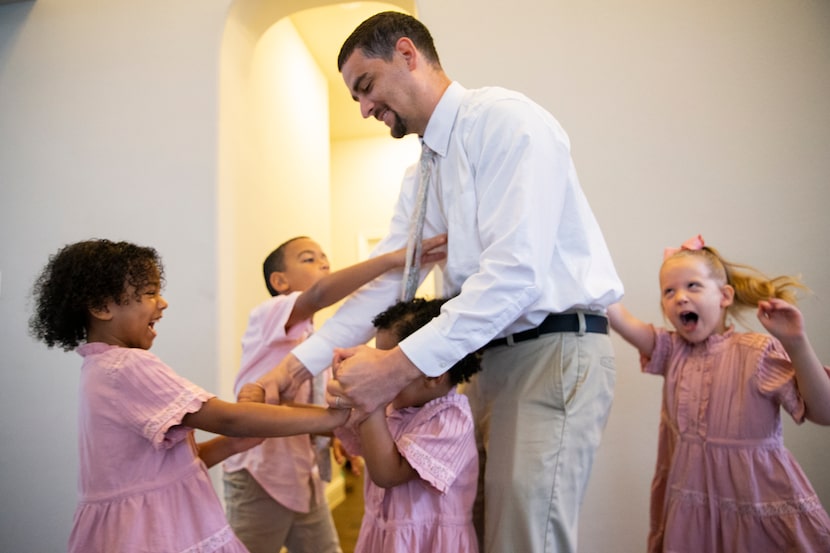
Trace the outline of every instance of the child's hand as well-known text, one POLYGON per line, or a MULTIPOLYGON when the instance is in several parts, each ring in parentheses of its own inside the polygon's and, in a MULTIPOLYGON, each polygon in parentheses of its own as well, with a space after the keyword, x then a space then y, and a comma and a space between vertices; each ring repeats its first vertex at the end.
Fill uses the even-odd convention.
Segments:
POLYGON ((442 260, 446 257, 446 250, 444 247, 447 242, 447 234, 442 234, 422 240, 422 252, 421 263, 425 265, 442 260))
POLYGON ((245 383, 237 396, 237 402, 250 402, 265 403, 265 390, 261 385, 254 383, 245 383))
MULTIPOLYGON (((447 242, 447 234, 441 234, 422 241, 422 247, 421 264, 424 265, 436 262, 442 260, 446 257, 446 251, 445 246, 447 242)), ((405 247, 392 252, 386 255, 392 256, 395 266, 402 267, 406 265, 406 258, 407 248, 405 247)))
POLYGON ((342 466, 348 461, 350 465, 352 474, 359 477, 362 474, 364 463, 363 457, 357 455, 353 456, 348 453, 340 440, 335 437, 332 441, 332 450, 335 461, 342 466))
POLYGON ((786 344, 794 340, 805 338, 805 329, 803 317, 800 311, 793 305, 781 299, 772 299, 768 301, 760 301, 757 314, 759 320, 766 330, 784 344, 786 344))

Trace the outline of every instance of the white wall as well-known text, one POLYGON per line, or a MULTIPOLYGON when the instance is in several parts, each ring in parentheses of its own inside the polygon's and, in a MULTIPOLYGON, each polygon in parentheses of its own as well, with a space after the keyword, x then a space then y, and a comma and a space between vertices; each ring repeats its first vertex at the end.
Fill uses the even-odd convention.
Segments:
POLYGON ((0 292, 0 350, 4 351, 0 376, 0 493, 0 538, 4 552, 64 551, 76 498, 77 449, 76 422, 79 357, 73 353, 50 351, 27 336, 28 294, 34 277, 49 255, 66 243, 92 237, 123 239, 157 247, 166 264, 168 283, 165 294, 170 305, 160 326, 154 351, 184 375, 210 390, 216 383, 216 193, 218 59, 227 1, 205 3, 200 0, 158 1, 41 0, 0 6, 0 271, 3 277, 0 292))
MULTIPOLYGON (((244 170, 244 148, 225 158, 226 128, 244 106, 224 103, 227 94, 248 94, 258 40, 279 14, 254 33, 243 21, 258 9, 276 11, 323 2, 194 1, 42 0, 0 6, 0 350, 4 352, 0 377, 0 495, 0 534, 4 551, 59 551, 64 548, 75 500, 77 356, 36 345, 26 334, 27 296, 33 277, 51 252, 67 242, 99 235, 157 246, 167 263, 169 308, 153 350, 185 376, 214 390, 238 340, 228 326, 229 294, 240 294, 238 277, 221 272, 238 261, 236 239, 227 229, 234 224, 232 177, 244 170), (219 51, 230 35, 237 51, 219 51)), ((699 232, 727 255, 772 272, 800 272, 816 294, 802 304, 819 354, 829 361, 830 279, 823 241, 830 227, 824 213, 828 203, 830 116, 830 5, 820 0, 784 3, 772 0, 678 3, 635 1, 624 3, 517 0, 506 11, 488 11, 478 1, 419 1, 419 14, 432 30, 448 73, 468 86, 499 84, 527 92, 555 114, 571 136, 577 167, 625 281, 629 306, 644 318, 660 322, 655 284, 662 249, 699 232)), ((583 512, 582 551, 640 551, 644 538, 661 383, 638 373, 634 353, 619 342, 619 382, 616 401, 583 512)), ((830 505, 830 482, 824 471, 830 456, 826 428, 786 426, 787 440, 826 503, 830 505)), ((347 213, 332 196, 331 228, 338 233, 347 213)), ((352 145, 334 145, 332 169, 351 163, 340 158, 352 145)), ((339 236, 331 239, 333 254, 340 260, 339 236)))

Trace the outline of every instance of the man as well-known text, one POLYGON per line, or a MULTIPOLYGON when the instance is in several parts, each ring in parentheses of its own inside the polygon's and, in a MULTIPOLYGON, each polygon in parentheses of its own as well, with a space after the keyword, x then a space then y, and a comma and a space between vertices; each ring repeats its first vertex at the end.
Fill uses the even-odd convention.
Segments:
MULTIPOLYGON (((483 549, 486 553, 576 551, 578 513, 595 453, 610 408, 615 374, 604 309, 622 297, 622 287, 600 230, 578 182, 565 132, 547 111, 520 94, 498 88, 467 90, 444 74, 429 31, 419 21, 402 13, 386 12, 370 17, 355 30, 342 47, 337 64, 364 117, 374 117, 387 125, 396 139, 415 132, 437 156, 434 180, 427 191, 424 236, 448 232, 447 258, 443 270, 444 295, 450 298, 439 317, 389 351, 382 351, 364 346, 336 349, 363 343, 372 336, 371 318, 396 301, 401 283, 401 274, 386 274, 353 296, 317 333, 293 351, 262 385, 278 387, 288 397, 297 383, 324 369, 334 356, 335 379, 327 387, 331 405, 367 412, 390 401, 404 386, 422 374, 440 375, 466 354, 483 349, 482 371, 466 389, 476 417, 484 470, 483 549)), ((375 251, 382 252, 405 245, 418 187, 418 173, 411 171, 406 175, 389 231, 375 251)))

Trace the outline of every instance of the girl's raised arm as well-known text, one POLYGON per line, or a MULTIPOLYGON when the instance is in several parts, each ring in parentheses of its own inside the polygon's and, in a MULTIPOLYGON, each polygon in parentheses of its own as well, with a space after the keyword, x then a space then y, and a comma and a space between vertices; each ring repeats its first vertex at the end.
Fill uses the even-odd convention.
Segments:
POLYGON ((612 329, 619 334, 629 343, 639 350, 643 356, 650 358, 653 352, 655 343, 654 329, 651 325, 640 320, 635 317, 624 307, 622 303, 616 303, 608 307, 608 315, 610 324, 612 329))
POLYGON ((798 388, 806 406, 806 418, 818 424, 830 425, 830 377, 818 357, 807 336, 802 314, 794 305, 780 299, 759 302, 758 318, 767 331, 779 340, 790 357, 795 371, 798 388))
MULTIPOLYGON (((406 247, 398 250, 377 256, 329 274, 318 281, 300 295, 286 324, 288 328, 300 320, 308 319, 318 311, 335 303, 389 270, 403 267, 406 259, 406 247)), ((442 234, 423 240, 421 260, 423 264, 436 262, 446 258, 446 251, 442 249, 447 244, 447 234, 442 234)))

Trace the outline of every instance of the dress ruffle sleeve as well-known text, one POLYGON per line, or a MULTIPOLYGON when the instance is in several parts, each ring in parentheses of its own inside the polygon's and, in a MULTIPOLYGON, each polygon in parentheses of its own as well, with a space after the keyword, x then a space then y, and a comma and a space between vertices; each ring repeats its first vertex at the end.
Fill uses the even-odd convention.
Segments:
POLYGON ((457 402, 466 401, 466 397, 453 393, 433 401, 422 407, 405 432, 395 441, 400 452, 422 479, 443 494, 447 491, 470 460, 468 452, 476 450, 470 444, 474 441, 473 422, 468 412, 457 402))
POLYGON ((659 375, 665 375, 673 350, 673 334, 662 328, 655 327, 650 325, 654 333, 655 339, 654 348, 650 359, 641 355, 641 370, 645 373, 659 375))
POLYGON ((205 402, 216 396, 178 375, 155 355, 145 350, 135 349, 119 348, 118 359, 115 359, 111 369, 115 387, 118 391, 118 404, 112 407, 118 410, 128 426, 151 442, 156 449, 167 449, 184 439, 192 429, 181 425, 182 419, 186 414, 198 411, 205 402))
POLYGON ((760 365, 754 379, 758 389, 763 395, 770 397, 779 404, 799 425, 805 421, 806 407, 798 389, 795 377, 795 372, 790 359, 783 347, 777 339, 765 336, 765 353, 761 357, 760 365))

